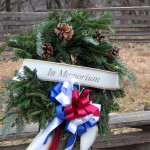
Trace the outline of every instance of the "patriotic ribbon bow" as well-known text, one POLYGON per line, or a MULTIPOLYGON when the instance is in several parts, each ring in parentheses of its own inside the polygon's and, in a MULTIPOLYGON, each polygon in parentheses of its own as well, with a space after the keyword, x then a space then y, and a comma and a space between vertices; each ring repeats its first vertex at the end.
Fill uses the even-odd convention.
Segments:
POLYGON ((99 109, 95 106, 89 103, 93 100, 94 96, 93 96, 89 99, 87 98, 90 92, 95 93, 93 91, 88 89, 83 91, 79 97, 79 91, 75 89, 74 91, 73 89, 72 99, 72 103, 68 106, 64 108, 64 110, 66 113, 67 114, 65 118, 67 119, 65 120, 75 120, 73 119, 84 117, 90 114, 94 114, 92 115, 99 117, 97 116, 101 116, 100 115, 99 109))
POLYGON ((33 149, 40 150, 42 147, 44 143, 45 145, 47 141, 50 136, 51 132, 57 127, 56 132, 53 140, 49 149, 49 150, 53 150, 57 149, 58 143, 56 140, 58 141, 59 140, 60 128, 60 124, 64 121, 66 120, 66 125, 65 130, 73 134, 68 139, 67 145, 65 150, 71 150, 75 142, 77 134, 80 136, 84 133, 86 132, 86 128, 95 126, 95 123, 99 121, 100 119, 100 113, 101 105, 99 104, 93 104, 92 101, 94 97, 94 92, 93 91, 88 89, 83 91, 82 91, 80 95, 78 90, 76 86, 71 83, 67 82, 62 83, 57 83, 53 88, 50 93, 50 99, 55 102, 60 104, 56 106, 56 116, 48 125, 43 131, 39 137, 37 138, 35 143, 32 147, 33 149), (93 95, 91 98, 88 98, 90 93, 90 91, 93 95))

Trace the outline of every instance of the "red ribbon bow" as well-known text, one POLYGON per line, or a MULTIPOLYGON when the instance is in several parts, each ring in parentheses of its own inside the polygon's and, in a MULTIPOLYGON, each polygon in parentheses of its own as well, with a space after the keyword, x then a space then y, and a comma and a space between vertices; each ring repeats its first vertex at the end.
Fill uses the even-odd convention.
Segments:
POLYGON ((87 89, 83 91, 79 97, 79 93, 78 90, 73 90, 72 99, 72 104, 67 107, 64 108, 64 111, 67 113, 66 120, 72 120, 78 118, 85 117, 86 115, 93 114, 95 116, 100 116, 100 114, 99 109, 95 106, 89 103, 93 100, 94 97, 94 91, 87 89), (93 96, 89 99, 87 98, 90 92, 92 92, 93 94, 93 96))

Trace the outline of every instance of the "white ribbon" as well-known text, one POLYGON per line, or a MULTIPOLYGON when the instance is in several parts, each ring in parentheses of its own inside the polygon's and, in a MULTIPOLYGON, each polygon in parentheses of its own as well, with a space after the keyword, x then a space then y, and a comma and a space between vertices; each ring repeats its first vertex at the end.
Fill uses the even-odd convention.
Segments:
MULTIPOLYGON (((45 141, 45 140, 50 133, 64 121, 62 120, 61 120, 56 117, 51 121, 53 122, 50 122, 48 126, 46 128, 34 142, 33 144, 32 142, 32 148, 31 146, 30 150, 41 150, 43 146, 43 144, 45 141)), ((29 150, 28 148, 27 150, 29 150)))
MULTIPOLYGON (((64 120, 62 120, 57 117, 55 117, 48 125, 43 131, 34 141, 32 144, 32 146, 28 146, 31 148, 26 150, 41 150, 45 141, 51 132, 61 124, 64 120)), ((61 92, 55 97, 60 104, 64 107, 65 107, 69 106, 72 102, 72 95, 73 87, 73 83, 65 82, 64 82, 61 89, 61 92)), ((67 127, 67 130, 73 134, 75 134, 78 126, 88 121, 92 122, 93 123, 97 123, 95 122, 99 121, 99 117, 92 116, 94 115, 92 114, 91 114, 84 117, 76 119, 70 121, 67 127)), ((96 104, 90 103, 93 105, 97 107, 99 107, 98 108, 100 112, 101 106, 100 104, 96 104)), ((67 150, 72 150, 70 149, 74 146, 72 145, 71 147, 66 149, 67 150)))
MULTIPOLYGON (((95 123, 99 121, 99 117, 96 117, 92 115, 94 114, 89 114, 91 115, 88 115, 84 117, 77 119, 71 120, 68 125, 67 130, 68 130, 73 134, 75 134, 77 129, 77 125, 78 126, 87 122, 88 121, 92 122, 90 123, 95 123)), ((99 104, 95 104, 91 103, 95 106, 98 107, 99 111, 101 110, 101 105, 99 104)))
POLYGON ((64 81, 62 88, 61 89, 61 93, 60 93, 54 98, 61 104, 62 104, 63 107, 66 107, 70 105, 72 101, 71 102, 72 96, 72 92, 73 88, 72 90, 73 86, 72 88, 73 83, 65 82, 64 81))

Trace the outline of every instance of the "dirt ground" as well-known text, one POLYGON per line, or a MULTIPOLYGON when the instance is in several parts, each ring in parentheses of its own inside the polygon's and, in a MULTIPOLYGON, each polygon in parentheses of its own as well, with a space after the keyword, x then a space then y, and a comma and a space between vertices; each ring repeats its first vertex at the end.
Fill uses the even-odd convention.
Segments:
POLYGON ((120 112, 124 112, 139 111, 143 110, 145 104, 150 104, 150 44, 138 44, 134 45, 132 44, 128 44, 129 48, 127 51, 126 48, 127 44, 123 44, 121 45, 122 49, 120 52, 120 55, 125 63, 126 63, 129 69, 136 74, 137 82, 131 89, 130 86, 128 82, 126 80, 123 84, 123 86, 126 90, 126 95, 124 98, 120 99, 116 99, 116 100, 120 105, 120 112), (147 50, 142 50, 145 49, 147 50))
MULTIPOLYGON (((127 96, 123 98, 114 100, 117 101, 120 105, 120 112, 124 112, 137 111, 143 110, 144 106, 144 104, 146 104, 150 103, 150 44, 136 44, 124 43, 126 44, 121 44, 120 56, 121 56, 124 62, 128 65, 129 69, 135 73, 137 78, 137 82, 132 88, 128 88, 130 87, 129 82, 125 81, 122 86, 126 89, 127 96), (147 50, 142 50, 145 49, 147 50)), ((3 90, 4 88, 1 82, 2 80, 10 78, 13 78, 14 74, 14 72, 20 68, 22 63, 22 59, 17 62, 13 62, 9 59, 0 58, 0 90, 3 90)))

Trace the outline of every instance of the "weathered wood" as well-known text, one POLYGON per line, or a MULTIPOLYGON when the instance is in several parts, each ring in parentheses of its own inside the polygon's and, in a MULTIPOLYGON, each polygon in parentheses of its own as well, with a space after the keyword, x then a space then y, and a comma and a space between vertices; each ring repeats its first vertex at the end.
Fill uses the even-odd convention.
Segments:
POLYGON ((150 34, 150 32, 148 31, 117 31, 116 35, 115 35, 111 35, 111 34, 107 32, 104 32, 102 33, 108 36, 116 36, 117 35, 118 36, 149 36, 150 34))
POLYGON ((150 16, 148 15, 140 15, 136 16, 130 15, 126 15, 128 16, 114 16, 114 20, 150 20, 150 16))
MULTIPOLYGON (((117 41, 127 43, 125 42, 134 43, 149 43, 150 41, 150 39, 110 39, 112 38, 108 39, 112 42, 116 42, 117 41)), ((2 41, 6 39, 8 37, 0 37, 0 41, 2 41)))
POLYGON ((4 51, 9 51, 13 50, 13 48, 8 46, 7 45, 4 49, 4 51))
POLYGON ((8 140, 7 141, 17 140, 24 139, 34 138, 37 134, 39 132, 37 131, 33 132, 24 132, 18 135, 15 133, 8 134, 10 135, 4 140, 1 136, 0 138, 0 142, 8 140))
POLYGON ((117 41, 127 43, 150 43, 150 39, 110 39, 111 42, 116 42, 117 41))
POLYGON ((145 104, 144 107, 144 111, 150 111, 150 104, 145 104))
MULTIPOLYGON (((150 32, 148 31, 118 31, 117 34, 117 36, 146 36, 150 35, 150 32)), ((25 32, 24 30, 20 29, 14 29, 12 30, 4 30, 0 31, 0 34, 7 34, 8 33, 13 34, 18 33, 25 32)), ((26 33, 27 32, 32 32, 32 27, 28 29, 26 29, 26 33)), ((111 34, 105 33, 103 34, 109 35, 111 34)))
POLYGON ((140 144, 137 144, 125 146, 113 147, 112 149, 111 147, 109 148, 95 149, 96 150, 149 150, 150 148, 150 143, 144 143, 140 144))
POLYGON ((149 143, 150 141, 150 131, 138 131, 140 132, 135 132, 122 134, 116 135, 111 135, 110 139, 110 143, 112 144, 108 144, 106 139, 101 139, 99 136, 96 140, 92 147, 95 148, 103 148, 116 147, 130 145, 138 144, 149 143))
MULTIPOLYGON (((99 137, 98 136, 95 142, 92 147, 93 148, 108 148, 124 146, 132 145, 136 144, 140 144, 149 143, 150 141, 150 131, 139 131, 141 132, 136 132, 120 134, 116 135, 111 135, 110 140, 110 144, 107 143, 109 142, 105 139, 103 139, 99 137)), ((23 150, 29 145, 27 144, 21 144, 23 145, 10 146, 0 147, 1 150, 23 150)), ((62 150, 61 145, 60 143, 59 150, 62 150)))
POLYGON ((111 129, 116 128, 127 127, 138 126, 136 127, 143 125, 150 125, 150 111, 142 111, 138 112, 126 113, 115 115, 110 115, 110 120, 109 124, 110 128, 113 128, 111 129))
MULTIPOLYGON (((143 111, 139 112, 126 113, 120 114, 110 114, 110 118, 109 125, 111 129, 125 127, 137 127, 145 125, 150 125, 150 111, 143 111)), ((27 126, 26 125, 25 131, 24 129, 23 134, 27 135, 28 134, 31 132, 33 132, 33 133, 38 131, 38 124, 31 124, 27 126)), ((7 141, 11 140, 12 134, 13 136, 15 132, 16 134, 16 129, 15 127, 11 129, 8 135, 5 139, 0 138, 0 141, 7 141)), ((16 139, 17 138, 20 139, 24 138, 23 135, 17 135, 16 139)), ((29 135, 32 136, 32 135, 33 134, 29 135)))
MULTIPOLYGON (((32 21, 1 21, 1 23, 0 21, 1 25, 12 26, 17 26, 15 25, 20 26, 27 26, 37 24, 43 21, 34 21, 30 20, 32 21)), ((144 28, 142 27, 146 28, 144 27, 150 27, 150 24, 127 24, 121 25, 115 24, 117 25, 114 24, 112 25, 111 26, 111 27, 116 28, 144 28)))
MULTIPOLYGON (((9 20, 9 21, 6 20, 0 21, 0 26, 10 26, 14 28, 14 29, 7 30, 3 30, 3 28, 1 28, 0 34, 5 34, 9 33, 11 34, 23 32, 24 29, 24 31, 28 31, 31 32, 32 30, 32 25, 42 22, 43 18, 49 16, 47 15, 53 11, 59 11, 55 9, 56 10, 51 9, 50 11, 44 12, 1 12, 0 14, 0 18, 7 17, 13 17, 10 19, 14 19, 14 17, 20 17, 20 20, 12 21, 9 20), (22 26, 23 28, 24 26, 23 30, 22 31, 22 26), (17 30, 16 28, 17 26, 17 30)), ((110 26, 114 28, 117 30, 121 30, 124 29, 129 31, 125 33, 125 32, 120 33, 118 32, 117 36, 145 36, 150 35, 149 31, 150 27, 150 24, 124 24, 122 25, 114 24, 110 26), (130 30, 135 29, 135 28, 142 31, 131 32, 129 33, 130 30), (148 31, 148 32, 144 30, 147 29, 148 31)), ((114 7, 98 8, 82 9, 78 9, 79 11, 83 10, 84 11, 96 11, 94 12, 101 11, 110 10, 115 11, 115 10, 119 11, 130 10, 149 10, 150 6, 145 6, 141 7, 114 7)), ((150 20, 150 19, 149 15, 136 16, 128 15, 126 16, 114 16, 115 20, 122 20, 126 19, 133 20, 150 20)), ((126 39, 118 39, 118 41, 123 42, 142 43, 148 43, 149 41, 149 39, 136 39, 138 38, 132 39, 128 39, 124 38, 126 39)), ((6 38, 4 37, 0 37, 0 41, 1 41, 6 38)), ((111 41, 114 41, 112 38, 111 41)), ((71 8, 70 10, 72 10, 71 8)))
POLYGON ((31 21, 1 21, 0 24, 1 25, 11 26, 9 25, 13 26, 27 26, 37 24, 41 22, 42 21, 35 21, 29 20, 31 21))
POLYGON ((26 29, 25 31, 21 29, 17 29, 19 30, 15 29, 17 30, 12 29, 14 30, 0 30, 0 34, 8 34, 8 33, 12 34, 24 32, 32 32, 32 29, 26 29))
POLYGON ((143 31, 137 31, 139 32, 135 31, 118 31, 117 34, 117 36, 146 36, 150 35, 150 32, 146 31, 147 32, 143 31))
MULTIPOLYGON (((16 21, 19 20, 19 21, 29 21, 29 20, 35 20, 36 22, 37 20, 44 20, 48 16, 48 14, 47 15, 41 15, 41 16, 39 15, 39 16, 31 15, 29 16, 27 15, 27 16, 19 17, 17 16, 15 17, 15 16, 9 17, 9 20, 13 20, 16 21), (18 19, 19 18, 19 19, 18 19)), ((8 18, 8 17, 0 16, 0 21, 5 21, 5 20, 8 20, 7 18, 8 18)), ((10 16, 8 15, 8 16, 10 16)))
MULTIPOLYGON (((39 18, 39 17, 48 15, 49 12, 58 11, 64 10, 62 9, 52 9, 48 10, 45 10, 45 13, 43 9, 41 13, 40 10, 38 10, 35 12, 0 12, 0 16, 7 17, 27 17, 32 15, 33 16, 39 18)), ((75 10, 82 11, 96 12, 103 11, 121 11, 125 10, 123 11, 132 10, 150 10, 150 6, 141 6, 137 7, 112 7, 96 8, 91 8, 81 9, 77 9, 75 10)), ((74 9, 67 9, 67 11, 74 11, 74 9)))
MULTIPOLYGON (((134 7, 110 7, 96 8, 91 8, 77 9, 76 10, 80 11, 91 12, 107 11, 121 11, 136 10, 150 10, 150 6, 136 6, 134 7)), ((63 10, 65 9, 47 9, 49 10, 45 10, 45 12, 51 12, 63 10)), ((67 9, 67 11, 73 11, 74 9, 67 9)), ((40 10, 35 10, 38 12, 40 12, 40 10)))
MULTIPOLYGON (((36 20, 41 19, 39 20, 43 19, 42 20, 49 15, 50 12, 1 12, 0 15, 0 20, 1 20, 5 17, 11 17, 11 19, 13 19, 17 17, 18 17, 22 18, 20 20, 28 21, 29 20, 36 20)), ((113 16, 115 20, 125 20, 123 19, 130 20, 150 20, 150 19, 149 15, 141 15, 135 16, 131 15, 123 16, 114 16, 116 15, 113 16)))
POLYGON ((8 37, 3 36, 5 37, 0 37, 0 41, 4 40, 8 37))
MULTIPOLYGON (((23 139, 34 138, 38 132, 38 124, 37 123, 35 124, 31 124, 26 126, 24 131, 20 134, 16 134, 16 127, 11 128, 11 130, 9 132, 8 136, 6 138, 2 138, 0 135, 0 142, 5 141, 18 140, 23 139)), ((0 130, 1 132, 1 127, 0 130)))
POLYGON ((0 147, 0 150, 25 150, 29 144, 19 144, 21 145, 16 145, 8 146, 0 147))
MULTIPOLYGON (((24 133, 28 132, 26 133, 33 132, 37 132, 38 131, 38 127, 39 127, 37 123, 34 123, 30 124, 26 126, 24 131, 22 132, 24 133)), ((16 127, 15 127, 11 128, 11 130, 9 132, 9 134, 13 134, 16 133, 16 127)), ((1 126, 0 129, 1 131, 1 126)), ((18 136, 18 135, 17 134, 17 136, 18 136)))
POLYGON ((111 27, 116 28, 150 28, 150 24, 125 24, 121 25, 115 24, 117 25, 114 24, 112 25, 111 26, 111 27))
MULTIPOLYGON (((150 130, 143 130, 145 131, 141 131, 123 134, 116 135, 112 135, 110 138, 110 145, 108 145, 107 140, 102 138, 98 137, 92 147, 95 148, 108 148, 115 147, 132 145, 137 144, 142 144, 150 142, 150 130)), ((140 112, 136 112, 119 114, 110 114, 110 120, 109 124, 110 128, 132 127, 137 127, 141 126, 150 125, 150 111, 144 111, 140 112)), ((18 135, 15 135, 16 129, 15 127, 11 129, 9 135, 4 139, 0 138, 0 141, 19 140, 21 139, 34 138, 38 131, 38 124, 31 124, 27 126, 26 126, 25 130, 22 134, 18 135)), ((21 145, 13 146, 0 147, 1 150, 21 150, 25 149, 28 145, 29 144, 25 144, 21 145)), ((61 150, 61 143, 59 149, 60 150, 61 150)))
POLYGON ((10 58, 17 57, 15 55, 0 55, 0 58, 10 58))
POLYGON ((44 17, 48 16, 49 12, 0 12, 0 16, 3 17, 30 17, 30 16, 38 18, 44 17))

